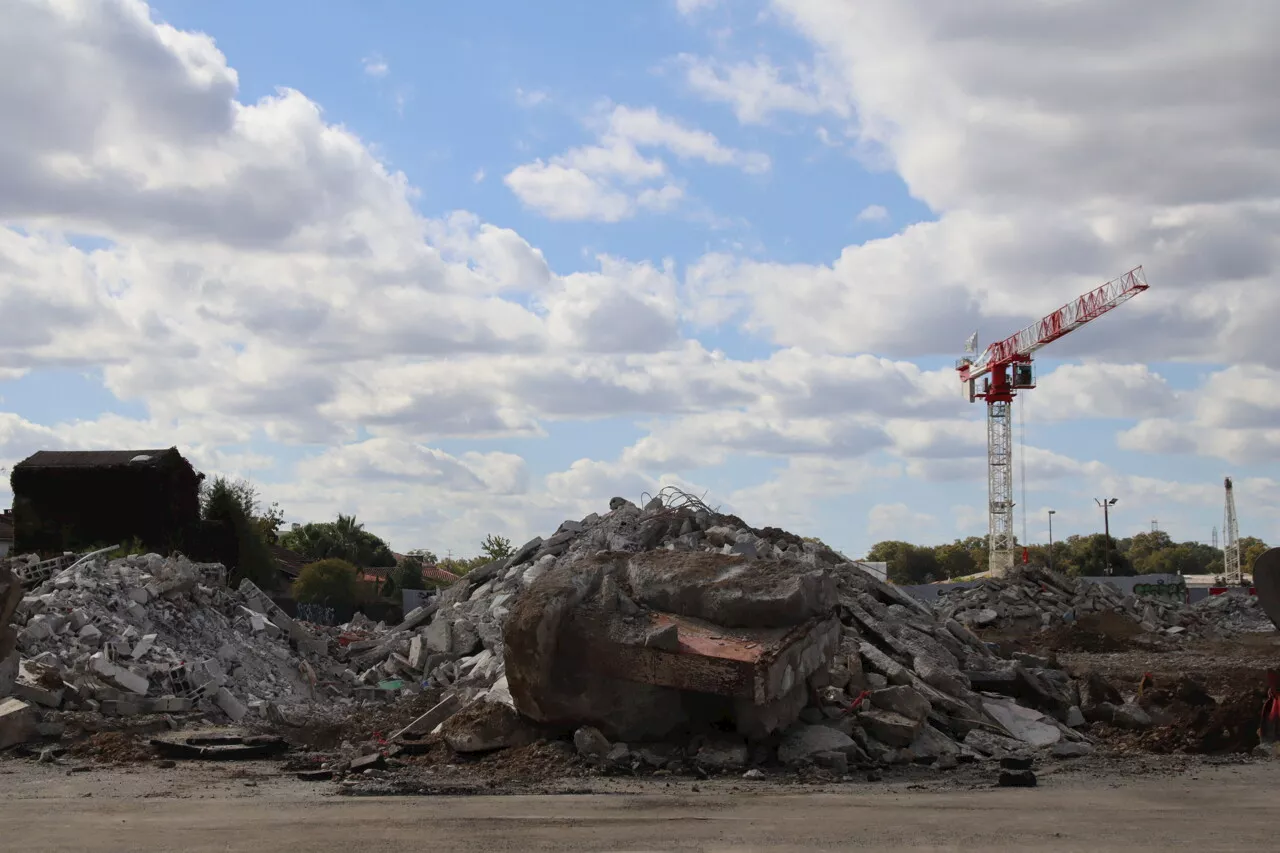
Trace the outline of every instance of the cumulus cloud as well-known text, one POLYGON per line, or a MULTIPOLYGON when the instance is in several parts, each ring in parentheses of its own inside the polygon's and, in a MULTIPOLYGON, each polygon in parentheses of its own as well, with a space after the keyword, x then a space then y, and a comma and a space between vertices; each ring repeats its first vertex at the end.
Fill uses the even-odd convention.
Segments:
POLYGON ((784 72, 765 57, 757 57, 753 61, 728 63, 682 53, 677 59, 678 65, 684 69, 686 82, 690 90, 706 99, 730 105, 739 121, 745 124, 761 124, 777 113, 816 115, 829 112, 848 117, 849 105, 829 75, 821 75, 805 67, 796 68, 788 81, 784 72))
POLYGON ((886 221, 891 217, 888 211, 884 206, 872 204, 865 207, 859 212, 856 218, 857 222, 881 222, 886 221))
POLYGON ((869 534, 880 539, 897 539, 912 541, 919 538, 919 530, 934 528, 937 524, 937 520, 933 515, 915 510, 903 503, 877 504, 869 510, 867 526, 869 534))
POLYGON ((1200 387, 1185 395, 1194 404, 1188 409, 1150 411, 1147 418, 1117 435, 1117 445, 1124 450, 1178 455, 1191 454, 1221 458, 1236 464, 1259 464, 1280 461, 1280 370, 1254 365, 1236 365, 1213 373, 1205 377, 1200 387))
POLYGON ((963 330, 979 327, 987 340, 1006 335, 1142 261, 1154 287, 1118 312, 1054 344, 1056 355, 1137 361, 1192 360, 1280 365, 1266 332, 1280 319, 1280 289, 1273 286, 1280 249, 1280 141, 1266 70, 1275 63, 1271 34, 1280 26, 1280 7, 1253 3, 1229 16, 1208 0, 1169 4, 1151 0, 1128 5, 1119 19, 1112 5, 1096 0, 1065 4, 950 3, 945 0, 877 0, 853 5, 840 0, 773 0, 771 8, 814 46, 813 66, 830 69, 852 106, 852 128, 861 149, 876 151, 939 216, 885 239, 847 248, 829 265, 785 265, 721 258, 703 267, 697 280, 719 313, 783 346, 808 336, 824 347, 861 347, 910 357, 958 350, 963 330), (1158 20, 1139 46, 1125 36, 1125 21, 1158 20), (803 298, 787 312, 780 305, 796 292, 803 298))
POLYGON ((686 126, 652 108, 639 109, 618 105, 592 121, 599 131, 596 144, 577 147, 547 160, 540 159, 518 166, 504 177, 505 183, 523 204, 552 219, 617 222, 643 211, 660 212, 672 209, 683 198, 684 189, 672 176, 667 163, 658 157, 641 154, 641 148, 664 150, 681 161, 697 160, 710 165, 734 167, 753 175, 769 170, 770 158, 758 152, 741 151, 724 145, 712 134, 686 126))

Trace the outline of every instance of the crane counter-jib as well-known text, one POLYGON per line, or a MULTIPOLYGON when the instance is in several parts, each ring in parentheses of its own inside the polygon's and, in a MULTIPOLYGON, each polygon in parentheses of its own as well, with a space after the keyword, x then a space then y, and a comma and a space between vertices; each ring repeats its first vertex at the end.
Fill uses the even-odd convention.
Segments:
POLYGON ((960 363, 961 381, 976 379, 988 373, 997 366, 1008 364, 1021 357, 1028 356, 1044 346, 1107 312, 1148 288, 1142 265, 1077 298, 1036 322, 1003 340, 993 343, 974 361, 960 363))

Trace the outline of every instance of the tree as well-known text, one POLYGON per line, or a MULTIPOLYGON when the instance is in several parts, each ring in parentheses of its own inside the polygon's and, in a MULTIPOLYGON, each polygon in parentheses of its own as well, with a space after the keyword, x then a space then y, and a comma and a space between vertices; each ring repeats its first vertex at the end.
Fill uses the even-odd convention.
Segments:
POLYGON ((959 540, 951 544, 941 545, 935 548, 935 556, 944 577, 949 578, 965 577, 978 571, 978 565, 975 560, 973 552, 959 540))
POLYGON ((916 546, 906 542, 889 540, 876 543, 867 553, 867 562, 886 562, 889 581, 898 584, 921 584, 935 582, 942 574, 933 549, 916 546))
POLYGON ((514 551, 511 540, 500 535, 489 534, 482 543, 481 548, 482 554, 487 558, 487 562, 509 558, 514 551))
POLYGON ((265 590, 275 589, 278 582, 277 566, 269 548, 267 534, 251 515, 257 506, 255 489, 247 480, 231 481, 224 477, 218 477, 206 486, 202 485, 201 506, 203 519, 221 526, 235 543, 234 565, 230 565, 233 583, 240 578, 246 578, 265 590))
POLYGON ((312 560, 332 558, 342 559, 364 568, 396 567, 396 558, 385 541, 365 529, 354 517, 339 514, 335 522, 308 523, 285 533, 281 538, 282 545, 312 560))
POLYGON ((314 562, 303 567, 293 585, 294 598, 299 602, 319 604, 334 607, 345 607, 354 605, 357 598, 357 568, 348 561, 332 558, 314 562))
POLYGON ((1239 541, 1241 568, 1244 573, 1252 574, 1255 560, 1269 549, 1266 543, 1255 537, 1241 537, 1239 541))
POLYGON ((203 481, 200 488, 201 516, 209 520, 211 506, 215 514, 225 517, 230 505, 234 504, 239 510, 262 534, 265 541, 275 545, 278 541, 278 532, 283 523, 283 515, 278 503, 274 502, 264 509, 261 505, 257 488, 252 482, 246 479, 233 480, 219 475, 211 481, 203 481))
POLYGON ((402 560, 394 575, 395 586, 403 590, 421 590, 426 588, 423 576, 423 563, 421 559, 411 555, 402 560))

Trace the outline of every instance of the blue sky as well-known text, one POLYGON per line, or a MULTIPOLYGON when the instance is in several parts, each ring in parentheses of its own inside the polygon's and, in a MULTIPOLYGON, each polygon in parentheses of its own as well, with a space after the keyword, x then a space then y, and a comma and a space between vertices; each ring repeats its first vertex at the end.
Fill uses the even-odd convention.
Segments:
POLYGON ((1204 61, 1229 86, 1267 46, 1239 28, 1223 33, 1221 58, 1195 53, 1192 35, 1218 25, 1209 4, 1190 3, 1165 21, 1164 56, 1140 57, 1109 81, 1087 36, 1106 16, 1088 5, 1065 31, 1045 3, 998 27, 977 7, 826 0, 662 0, 641 4, 189 2, 83 1, 78 18, 40 0, 0 13, 0 52, 29 67, 59 68, 53 83, 1 71, 0 108, 21 131, 0 157, 11 201, 0 205, 0 310, 28 337, 0 350, 0 466, 43 448, 178 444, 206 472, 249 477, 295 521, 353 512, 397 547, 469 553, 488 531, 522 539, 626 497, 677 483, 761 526, 781 525, 856 555, 883 537, 934 543, 986 531, 982 406, 964 404, 949 366, 974 328, 985 345, 1141 262, 1153 290, 1043 351, 1040 388, 1025 396, 1028 537, 1043 541, 1047 508, 1056 508, 1055 536, 1092 532, 1102 524, 1093 496, 1119 496, 1113 528, 1123 535, 1159 525, 1178 539, 1207 539, 1222 515, 1222 476, 1237 478, 1242 533, 1274 539, 1280 496, 1280 362, 1265 344, 1280 305, 1275 288, 1274 144, 1251 123, 1246 90, 1236 113, 1154 78, 1204 61))

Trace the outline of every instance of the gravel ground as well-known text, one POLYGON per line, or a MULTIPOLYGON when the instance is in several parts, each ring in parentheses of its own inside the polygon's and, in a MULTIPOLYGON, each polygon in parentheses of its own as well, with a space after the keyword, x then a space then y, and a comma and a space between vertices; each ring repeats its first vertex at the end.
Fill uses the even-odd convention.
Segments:
POLYGON ((188 763, 173 768, 96 766, 80 773, 67 766, 11 761, 0 764, 0 829, 6 849, 55 852, 164 850, 205 851, 400 851, 407 849, 482 851, 590 850, 922 850, 1067 851, 1261 850, 1274 844, 1271 814, 1280 779, 1280 761, 1224 762, 1195 757, 1151 758, 1143 761, 1098 759, 1040 769, 1040 787, 1028 790, 993 788, 990 776, 955 774, 944 778, 844 784, 748 783, 743 780, 588 780, 569 787, 582 793, 548 796, 339 797, 331 784, 301 782, 274 763, 255 762, 234 766, 188 763))

